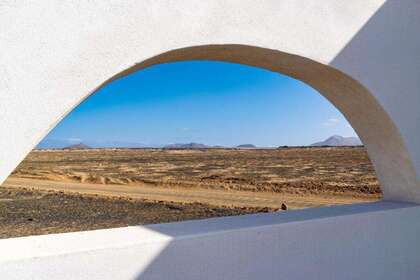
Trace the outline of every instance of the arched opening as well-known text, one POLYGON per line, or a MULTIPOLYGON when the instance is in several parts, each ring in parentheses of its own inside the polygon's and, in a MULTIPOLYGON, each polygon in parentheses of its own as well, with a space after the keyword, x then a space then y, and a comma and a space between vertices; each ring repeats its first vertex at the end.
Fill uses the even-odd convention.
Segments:
MULTIPOLYGON (((48 207, 59 208, 63 202, 69 206, 54 211, 60 223, 78 224, 67 229, 61 224, 56 230, 77 230, 182 220, 186 219, 294 209, 371 201, 379 198, 379 187, 371 164, 364 149, 342 114, 312 88, 292 78, 258 68, 232 63, 209 61, 192 61, 158 64, 114 80, 98 90, 82 103, 63 120, 14 172, 11 180, 6 181, 6 186, 33 187, 37 190, 9 191, 12 197, 30 200, 37 196, 45 200, 37 204, 47 212, 21 216, 31 226, 41 221, 40 216, 52 216, 48 207), (77 192, 77 196, 62 193, 58 195, 44 194, 45 190, 57 192, 77 192), (316 143, 335 134, 354 137, 345 138, 335 137, 326 142, 316 143), (122 197, 118 200, 106 199, 101 196, 122 197)), ((26 208, 21 208, 21 213, 33 212, 26 208)), ((54 232, 54 226, 46 226, 50 232, 54 232)))
MULTIPOLYGON (((99 74, 90 76, 90 82, 72 85, 73 90, 67 94, 67 98, 57 105, 44 112, 44 116, 38 121, 32 123, 30 131, 25 131, 23 142, 18 139, 18 150, 4 150, 3 157, 7 159, 1 170, 1 177, 3 181, 31 149, 69 112, 83 100, 99 88, 120 77, 155 64, 189 60, 215 60, 238 63, 262 68, 287 75, 302 81, 316 89, 333 104, 346 118, 360 137, 367 149, 376 171, 385 199, 392 200, 415 201, 416 197, 417 181, 416 174, 404 143, 397 128, 378 102, 362 85, 345 74, 329 66, 299 56, 259 47, 240 45, 205 45, 172 50, 157 55, 131 66, 127 62, 115 65, 108 69, 102 69, 99 74), (96 85, 114 73, 120 73, 104 81, 100 87, 96 85), (27 133, 31 133, 29 139, 27 133)), ((42 105, 32 106, 34 110, 42 105)))
POLYGON ((4 278, 17 279, 36 278, 107 279, 274 279, 303 279, 307 278, 336 279, 362 278, 371 279, 417 279, 419 272, 419 254, 414 245, 418 242, 419 224, 419 206, 407 202, 420 202, 420 146, 418 129, 420 93, 418 58, 420 42, 417 35, 420 22, 418 1, 350 1, 120 1, 73 1, 64 4, 58 1, 6 1, 1 6, 2 30, 1 34, 0 113, 0 184, 59 120, 103 84, 128 72, 162 62, 195 59, 221 60, 257 66, 281 73, 289 73, 312 86, 334 103, 356 130, 364 142, 372 159, 384 193, 384 201, 376 203, 201 221, 24 238, 0 240, 0 273, 4 278))

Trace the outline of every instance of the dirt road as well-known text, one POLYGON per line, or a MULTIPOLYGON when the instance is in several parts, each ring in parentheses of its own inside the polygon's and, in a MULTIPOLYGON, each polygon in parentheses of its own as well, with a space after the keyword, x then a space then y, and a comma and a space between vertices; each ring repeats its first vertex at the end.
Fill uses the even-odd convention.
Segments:
POLYGON ((85 183, 63 182, 41 180, 20 178, 9 178, 3 185, 4 187, 15 188, 33 188, 39 190, 49 190, 85 194, 93 194, 118 197, 130 197, 136 199, 143 199, 159 201, 186 202, 198 202, 218 206, 253 207, 264 207, 279 208, 282 203, 286 203, 289 208, 293 209, 352 203, 365 202, 377 200, 377 198, 372 196, 362 196, 358 197, 352 196, 318 195, 306 195, 284 194, 265 192, 254 192, 227 190, 220 190, 196 188, 170 188, 144 184, 134 185, 91 184, 85 183))

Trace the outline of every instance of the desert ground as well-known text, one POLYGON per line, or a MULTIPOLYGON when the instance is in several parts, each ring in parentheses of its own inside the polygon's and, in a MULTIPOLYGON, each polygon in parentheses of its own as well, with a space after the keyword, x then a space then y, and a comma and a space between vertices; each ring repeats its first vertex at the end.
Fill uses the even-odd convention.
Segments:
POLYGON ((372 166, 363 147, 303 147, 299 148, 264 149, 95 149, 75 150, 39 150, 31 152, 2 186, 0 194, 0 237, 6 237, 72 231, 193 219, 260 212, 278 211, 284 203, 288 210, 293 209, 373 201, 381 197, 379 186, 372 166))

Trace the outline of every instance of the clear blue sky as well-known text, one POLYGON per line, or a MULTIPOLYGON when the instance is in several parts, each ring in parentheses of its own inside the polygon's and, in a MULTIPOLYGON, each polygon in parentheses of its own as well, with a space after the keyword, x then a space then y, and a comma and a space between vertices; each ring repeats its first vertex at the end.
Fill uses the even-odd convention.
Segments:
POLYGON ((322 140, 332 135, 355 136, 355 133, 339 111, 315 90, 301 82, 283 75, 252 67, 229 63, 200 61, 192 61, 157 65, 135 73, 111 83, 88 98, 73 111, 44 139, 43 144, 63 142, 75 143, 82 142, 96 146, 127 146, 140 144, 149 145, 163 145, 173 143, 197 142, 212 145, 233 146, 246 143, 250 143, 260 146, 305 145, 322 140))

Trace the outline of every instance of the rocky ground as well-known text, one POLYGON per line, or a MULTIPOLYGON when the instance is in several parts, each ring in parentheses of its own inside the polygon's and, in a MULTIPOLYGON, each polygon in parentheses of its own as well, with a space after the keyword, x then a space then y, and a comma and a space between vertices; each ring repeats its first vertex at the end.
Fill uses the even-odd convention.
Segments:
POLYGON ((136 184, 143 183, 169 187, 174 186, 200 188, 241 190, 250 191, 283 192, 302 194, 308 193, 317 194, 321 193, 380 194, 380 189, 371 163, 363 147, 309 148, 265 149, 204 149, 182 150, 142 149, 117 149, 37 151, 32 152, 19 166, 13 173, 13 177, 104 184, 136 184))
POLYGON ((373 201, 381 197, 379 185, 365 149, 361 147, 343 147, 337 148, 314 147, 308 148, 254 149, 108 149, 32 151, 0 189, 0 238, 31 235, 167 222, 260 212, 277 211, 284 201, 290 209, 373 201))
POLYGON ((7 188, 1 187, 0 192, 0 238, 5 238, 23 236, 88 230, 136 225, 170 222, 253 213, 273 211, 273 209, 265 208, 236 208, 220 207, 197 203, 175 203, 160 201, 155 201, 88 195, 68 194, 62 192, 7 188))

